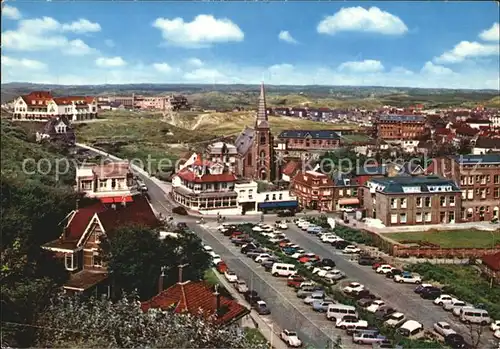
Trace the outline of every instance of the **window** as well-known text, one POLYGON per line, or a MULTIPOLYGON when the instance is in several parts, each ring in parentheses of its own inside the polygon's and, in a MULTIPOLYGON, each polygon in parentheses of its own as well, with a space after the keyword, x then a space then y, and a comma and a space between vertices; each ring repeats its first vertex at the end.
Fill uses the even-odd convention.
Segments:
POLYGON ((425 203, 425 207, 431 207, 431 198, 429 197, 425 197, 424 201, 425 203))
POLYGON ((440 221, 441 223, 445 223, 446 221, 445 222, 446 218, 446 213, 444 212, 440 212, 440 221))
POLYGON ((74 255, 73 253, 67 253, 69 254, 65 254, 65 267, 66 269, 71 271, 76 269, 77 266, 76 265, 74 255))
POLYGON ((400 216, 400 223, 406 223, 407 221, 407 214, 405 213, 401 213, 400 216))
POLYGON ((466 183, 466 177, 465 176, 461 176, 461 180, 460 183, 461 185, 465 185, 466 183))
POLYGON ((468 191, 467 189, 467 199, 469 200, 473 200, 474 196, 474 192, 473 189, 469 189, 468 191))
POLYGON ((454 196, 450 196, 449 199, 449 206, 453 206, 451 207, 455 206, 455 198, 454 196))
POLYGON ((391 207, 392 209, 396 209, 397 207, 397 203, 396 199, 392 198, 391 199, 391 207))
POLYGON ((500 184, 500 175, 494 175, 494 179, 493 180, 494 184, 500 184))
POLYGON ((421 197, 417 197, 416 200, 416 206, 418 207, 422 207, 422 199, 421 197))
POLYGON ((261 133, 260 138, 260 144, 263 145, 267 144, 267 138, 265 133, 261 133))
POLYGON ((424 213, 425 222, 431 222, 432 220, 432 214, 429 212, 425 212, 427 213, 424 213))
POLYGON ((391 223, 396 224, 394 223, 398 223, 398 215, 396 214, 391 214, 391 223))
POLYGON ((283 195, 284 194, 280 193, 278 199, 279 200, 283 200, 283 195))
POLYGON ((468 180, 469 183, 467 184, 472 185, 473 183, 473 176, 469 176, 468 179, 468 180))
POLYGON ((421 212, 417 212, 416 215, 416 221, 417 223, 421 223, 423 221, 423 217, 421 212))
POLYGON ((249 189, 248 193, 248 197, 249 199, 253 199, 253 189, 249 189))
POLYGON ((112 189, 115 189, 116 187, 116 179, 112 179, 111 181, 111 185, 112 189))
POLYGON ((248 166, 252 166, 252 156, 250 152, 247 156, 247 164, 248 166))
POLYGON ((272 194, 272 200, 275 201, 276 199, 276 194, 272 194))
POLYGON ((440 205, 441 207, 445 207, 446 205, 446 198, 443 196, 441 196, 440 199, 440 205))
POLYGON ((486 189, 482 188, 484 189, 480 189, 480 198, 482 199, 486 199, 486 189))
POLYGON ((259 161, 261 166, 264 166, 266 163, 266 153, 263 149, 260 153, 260 157, 259 161))
POLYGON ((269 199, 269 194, 266 194, 265 199, 265 201, 268 201, 269 199))
POLYGON ((500 187, 498 188, 494 188, 494 198, 500 198, 500 187))
POLYGON ((99 180, 99 188, 105 188, 107 184, 107 180, 99 180))
POLYGON ((343 195, 343 189, 340 189, 339 192, 339 196, 342 197, 343 195))
POLYGON ((86 180, 81 182, 81 189, 84 190, 92 190, 92 181, 88 180, 86 180))
POLYGON ((401 198, 400 201, 400 208, 406 208, 407 206, 407 199, 405 198, 401 198))
POLYGON ((448 214, 448 222, 451 223, 455 223, 455 213, 454 211, 450 211, 448 214))

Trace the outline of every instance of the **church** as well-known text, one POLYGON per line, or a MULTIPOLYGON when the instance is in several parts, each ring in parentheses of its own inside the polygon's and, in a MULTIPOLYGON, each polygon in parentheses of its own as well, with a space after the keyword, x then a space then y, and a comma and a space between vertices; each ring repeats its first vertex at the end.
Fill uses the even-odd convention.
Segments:
POLYGON ((254 128, 246 127, 236 139, 235 144, 237 151, 239 161, 238 166, 238 176, 255 180, 259 180, 271 182, 276 178, 276 170, 274 167, 274 140, 271 132, 267 114, 265 92, 264 84, 262 82, 261 86, 257 112, 254 128))

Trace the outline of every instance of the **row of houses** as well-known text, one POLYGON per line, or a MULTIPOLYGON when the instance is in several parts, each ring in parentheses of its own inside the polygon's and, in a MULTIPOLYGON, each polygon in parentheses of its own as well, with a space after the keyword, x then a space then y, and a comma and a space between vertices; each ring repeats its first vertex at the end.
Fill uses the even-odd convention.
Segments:
POLYGON ((99 108, 103 110, 115 110, 119 109, 136 110, 150 110, 161 111, 170 108, 174 110, 187 109, 189 108, 188 101, 186 97, 182 95, 170 95, 148 96, 132 94, 133 95, 121 95, 101 96, 97 97, 99 108))

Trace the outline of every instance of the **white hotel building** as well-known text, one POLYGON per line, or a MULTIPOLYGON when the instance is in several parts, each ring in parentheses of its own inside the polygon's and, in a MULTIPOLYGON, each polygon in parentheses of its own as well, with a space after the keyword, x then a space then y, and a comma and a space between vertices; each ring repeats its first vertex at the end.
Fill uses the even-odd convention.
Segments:
POLYGON ((14 100, 12 104, 13 108, 13 119, 27 121, 42 121, 44 122, 53 117, 64 116, 71 121, 76 121, 93 119, 97 117, 98 110, 96 98, 87 96, 75 96, 55 97, 48 91, 36 91, 26 95, 21 96, 14 100))

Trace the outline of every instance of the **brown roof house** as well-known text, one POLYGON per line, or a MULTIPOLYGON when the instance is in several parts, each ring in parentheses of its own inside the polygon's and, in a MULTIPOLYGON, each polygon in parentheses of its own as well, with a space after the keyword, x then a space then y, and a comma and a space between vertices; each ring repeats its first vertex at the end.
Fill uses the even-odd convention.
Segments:
POLYGON ((140 225, 152 228, 160 227, 160 223, 146 198, 141 195, 134 195, 132 201, 108 205, 98 202, 84 208, 78 208, 70 213, 67 217, 67 223, 59 239, 49 242, 41 247, 56 253, 58 257, 63 258, 66 270, 70 272, 70 278, 63 287, 65 291, 76 292, 86 292, 105 288, 109 292, 106 282, 108 277, 106 264, 102 260, 100 244, 103 237, 108 237, 119 228, 130 225, 140 225))
POLYGON ((59 141, 69 145, 74 145, 76 140, 74 130, 67 118, 64 115, 59 117, 51 118, 45 124, 41 130, 37 131, 35 135, 37 142, 48 141, 59 141))
MULTIPOLYGON (((215 323, 223 326, 233 324, 249 314, 250 310, 234 300, 225 297, 220 294, 216 288, 214 293, 213 287, 203 281, 188 281, 182 282, 180 278, 180 282, 162 291, 148 301, 142 302, 141 306, 142 310, 146 312, 150 309, 157 309, 166 310, 171 309, 176 313, 183 313, 187 312, 193 315, 200 315, 212 319, 215 323)), ((160 289, 162 289, 162 280, 160 276, 160 289)))

